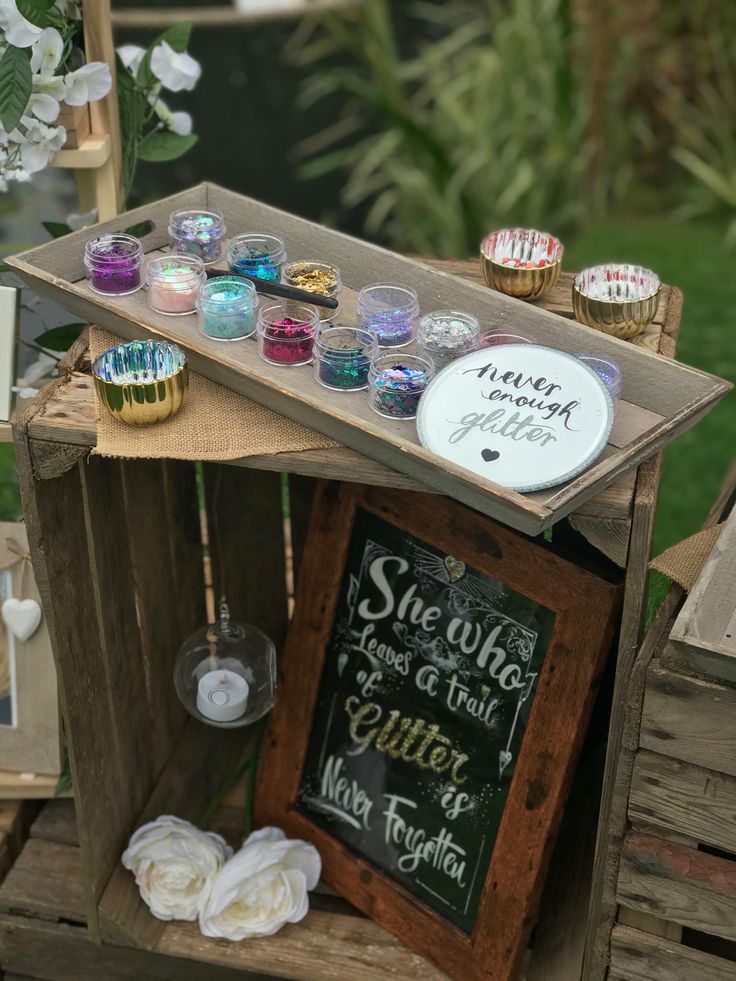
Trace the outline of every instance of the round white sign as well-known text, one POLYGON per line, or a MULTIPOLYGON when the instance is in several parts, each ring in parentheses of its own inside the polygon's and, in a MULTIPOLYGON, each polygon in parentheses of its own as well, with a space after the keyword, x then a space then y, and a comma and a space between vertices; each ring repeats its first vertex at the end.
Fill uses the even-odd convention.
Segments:
POLYGON ((440 456, 515 491, 529 492, 559 484, 582 471, 596 459, 608 441, 614 414, 611 397, 603 382, 587 365, 567 353, 534 344, 509 344, 484 348, 456 360, 437 375, 421 398, 417 418, 418 437, 423 446, 440 456))

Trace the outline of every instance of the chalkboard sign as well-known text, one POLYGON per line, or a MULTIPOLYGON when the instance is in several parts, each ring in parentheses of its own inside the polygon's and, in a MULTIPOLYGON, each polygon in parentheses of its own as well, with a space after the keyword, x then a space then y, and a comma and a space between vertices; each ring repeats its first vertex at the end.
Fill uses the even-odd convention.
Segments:
POLYGON ((256 818, 314 843, 322 856, 324 879, 358 907, 462 981, 514 978, 529 936, 554 837, 612 633, 618 589, 604 577, 561 558, 544 542, 529 540, 454 502, 437 496, 323 482, 317 494, 299 576, 294 612, 282 658, 280 689, 268 731, 256 798, 256 818))
POLYGON ((326 658, 298 800, 298 808, 464 931, 471 932, 554 619, 551 610, 359 507, 356 516, 326 658))

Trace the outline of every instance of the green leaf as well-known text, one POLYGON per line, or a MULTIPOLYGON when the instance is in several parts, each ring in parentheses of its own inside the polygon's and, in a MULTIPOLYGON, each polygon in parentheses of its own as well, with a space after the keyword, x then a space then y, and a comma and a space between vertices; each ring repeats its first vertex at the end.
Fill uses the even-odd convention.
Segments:
POLYGON ((59 777, 57 784, 54 790, 54 797, 58 797, 72 787, 71 769, 67 761, 59 777))
POLYGON ((40 347, 56 352, 60 352, 67 351, 77 339, 87 324, 81 323, 69 323, 46 331, 40 335, 35 339, 35 343, 40 347))
POLYGON ((28 50, 8 46, 0 59, 0 122, 7 133, 11 132, 18 124, 28 104, 32 90, 32 74, 28 50))
POLYGON ((176 52, 181 53, 185 51, 189 41, 192 25, 192 21, 184 21, 170 27, 155 39, 148 48, 138 68, 136 77, 139 84, 146 89, 155 84, 157 80, 150 69, 151 56, 154 48, 163 42, 168 43, 176 52))
POLYGON ((147 220, 130 226, 124 230, 124 234, 130 235, 139 238, 143 237, 151 232, 155 226, 153 221, 147 220))
POLYGON ((158 130, 144 137, 138 148, 138 155, 140 159, 153 162, 171 161, 178 158, 194 146, 198 139, 196 135, 181 136, 175 133, 164 130, 158 130))
POLYGON ((59 222, 47 221, 43 221, 41 224, 54 239, 61 237, 68 234, 73 231, 68 224, 59 222))
POLYGON ((53 6, 54 0, 16 0, 17 11, 33 24, 44 29, 49 23, 49 10, 53 6))
POLYGON ((5 263, 0 263, 0 273, 7 273, 12 271, 10 266, 5 263))

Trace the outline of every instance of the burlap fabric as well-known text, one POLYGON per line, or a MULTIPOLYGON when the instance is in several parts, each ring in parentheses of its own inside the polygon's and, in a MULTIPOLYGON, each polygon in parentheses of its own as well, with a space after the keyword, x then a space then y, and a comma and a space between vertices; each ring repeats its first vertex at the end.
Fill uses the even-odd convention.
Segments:
MULTIPOLYGON (((113 418, 97 401, 97 445, 93 453, 108 457, 204 460, 231 460, 245 457, 332 447, 341 445, 326 437, 190 371, 189 391, 182 408, 176 416, 159 424, 147 427, 129 426, 113 418)), ((122 342, 118 336, 93 325, 90 329, 89 345, 92 361, 104 351, 122 342)))
POLYGON ((688 592, 693 588, 720 534, 723 525, 719 524, 703 530, 666 550, 650 562, 650 568, 662 573, 678 584, 688 592))

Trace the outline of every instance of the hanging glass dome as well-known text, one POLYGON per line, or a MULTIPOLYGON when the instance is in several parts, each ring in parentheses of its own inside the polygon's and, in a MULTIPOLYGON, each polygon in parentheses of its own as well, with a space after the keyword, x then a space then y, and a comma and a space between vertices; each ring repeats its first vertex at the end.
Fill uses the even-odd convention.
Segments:
POLYGON ((273 642, 258 628, 231 621, 227 603, 224 598, 220 602, 218 619, 190 636, 181 647, 174 667, 174 681, 178 697, 191 715, 207 724, 227 728, 250 725, 266 714, 273 707, 276 684, 276 654, 273 642))

